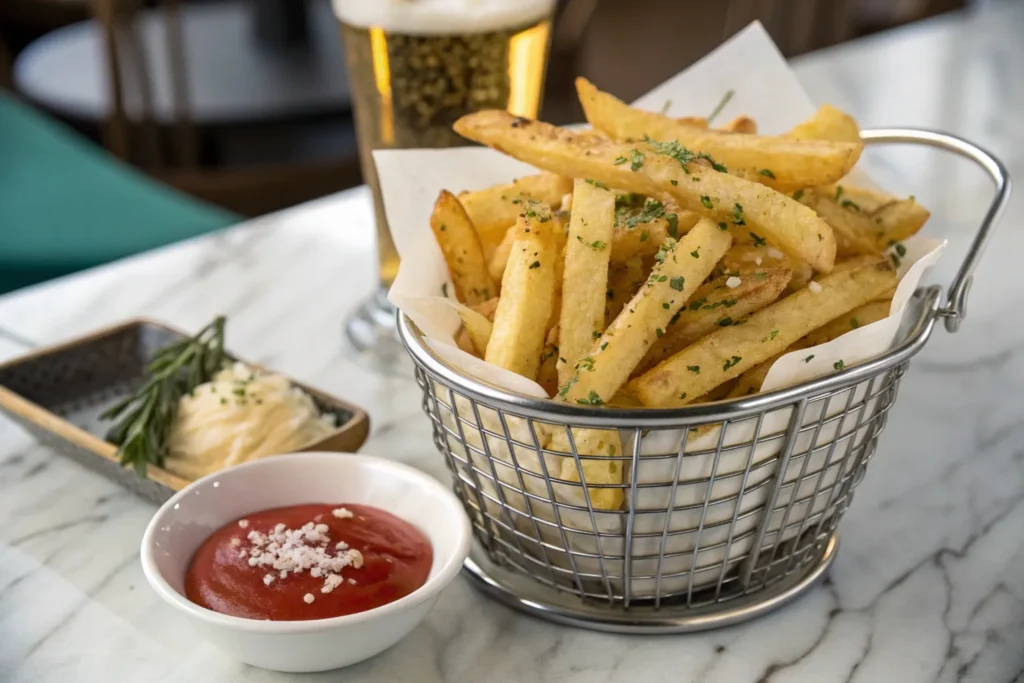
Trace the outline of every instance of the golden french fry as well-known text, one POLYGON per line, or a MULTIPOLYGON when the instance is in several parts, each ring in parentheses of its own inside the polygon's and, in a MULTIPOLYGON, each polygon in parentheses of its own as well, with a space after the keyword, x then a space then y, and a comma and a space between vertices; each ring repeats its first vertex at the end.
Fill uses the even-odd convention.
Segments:
POLYGON ((430 220, 430 226, 443 253, 458 301, 470 305, 477 304, 497 294, 497 288, 488 273, 483 253, 477 233, 458 199, 449 192, 442 190, 437 199, 430 220))
POLYGON ((503 238, 495 247, 488 261, 488 273, 495 282, 500 282, 505 270, 515 237, 515 231, 514 226, 508 228, 503 238))
POLYGON ((736 117, 718 129, 724 132, 739 133, 754 135, 757 134, 758 128, 755 120, 745 115, 741 115, 736 117))
POLYGON ((504 111, 489 110, 466 115, 455 123, 455 130, 469 139, 491 146, 516 158, 563 175, 587 178, 611 187, 618 187, 650 196, 669 195, 683 208, 710 218, 727 229, 730 223, 745 227, 788 254, 804 260, 821 273, 830 271, 834 261, 835 243, 831 228, 810 209, 791 198, 762 185, 710 169, 695 160, 682 162, 669 146, 633 145, 613 142, 590 131, 572 131, 514 116, 504 111))
POLYGON ((483 316, 489 321, 493 322, 495 310, 496 310, 499 299, 498 297, 494 297, 478 304, 469 307, 483 316))
POLYGON ((572 180, 547 173, 542 173, 537 175, 523 177, 510 184, 494 186, 483 190, 460 193, 459 198, 478 233, 488 255, 502 239, 508 229, 516 223, 524 201, 532 200, 544 203, 552 210, 558 209, 565 194, 571 192, 572 180))
POLYGON ((550 214, 538 208, 529 215, 520 215, 516 227, 516 237, 502 283, 502 294, 497 305, 492 331, 485 355, 486 361, 531 379, 536 379, 546 330, 546 323, 551 314, 555 292, 555 262, 558 256, 552 231, 543 225, 550 220, 550 214))
MULTIPOLYGON (((793 351, 808 347, 808 345, 805 338, 796 341, 785 349, 739 375, 727 393, 726 398, 738 398, 758 393, 772 365, 782 356, 793 351)), ((728 383, 721 385, 726 387, 728 383)))
POLYGON ((877 248, 872 221, 867 215, 861 214, 856 204, 849 203, 850 200, 837 200, 838 194, 833 197, 827 196, 817 190, 807 189, 799 200, 812 209, 832 227, 836 238, 837 248, 837 259, 857 255, 878 253, 881 249, 877 248))
MULTIPOLYGON (((540 360, 540 364, 536 381, 545 391, 550 398, 558 392, 558 374, 557 370, 558 352, 558 346, 549 342, 543 346, 540 360)), ((552 329, 556 331, 558 327, 552 329)))
POLYGON ((604 317, 608 276, 608 268, 615 217, 615 194, 577 179, 574 184, 573 203, 565 252, 559 328, 559 361, 558 372, 559 384, 564 384, 571 377, 575 363, 582 357, 604 330, 604 317))
POLYGON ((807 284, 813 276, 813 270, 809 264, 786 255, 776 248, 761 244, 755 244, 748 239, 742 243, 737 240, 734 232, 734 244, 720 262, 719 267, 723 274, 731 274, 743 275, 747 272, 781 267, 791 271, 792 275, 787 290, 794 291, 801 288, 807 284))
POLYGON ((456 344, 459 348, 467 353, 474 355, 478 355, 471 338, 467 329, 463 328, 458 331, 455 337, 456 344))
POLYGON ((648 139, 665 143, 674 142, 692 152, 707 154, 734 174, 774 187, 783 189, 816 186, 838 181, 851 170, 859 158, 863 146, 861 142, 840 142, 751 135, 702 129, 682 124, 666 116, 633 108, 609 94, 599 90, 584 78, 576 78, 577 91, 587 119, 594 128, 616 140, 637 141, 648 139))
POLYGON ((470 339, 472 347, 476 355, 483 358, 493 329, 493 324, 486 316, 467 306, 453 303, 463 323, 463 327, 470 339))
POLYGON ((917 233, 923 226, 930 216, 930 212, 911 198, 893 201, 878 208, 868 215, 877 231, 876 246, 886 248, 894 243, 899 242, 917 233))
POLYGON ((729 325, 770 304, 777 299, 787 285, 791 275, 788 269, 781 267, 775 267, 746 272, 740 279, 733 276, 720 276, 697 289, 690 301, 670 322, 664 335, 652 346, 632 374, 639 375, 720 327, 729 325), (725 284, 735 279, 741 280, 732 288, 725 284))
POLYGON ((609 270, 608 287, 606 294, 605 317, 605 326, 611 323, 646 280, 648 272, 641 257, 637 256, 629 259, 619 267, 609 270))
POLYGON ((648 407, 673 407, 680 406, 772 357, 811 331, 869 301, 896 284, 896 275, 887 258, 879 256, 872 262, 824 277, 812 291, 810 286, 748 316, 741 325, 722 327, 679 352, 630 382, 629 391, 648 407))
POLYGON ((840 316, 806 335, 806 346, 816 346, 833 340, 850 331, 888 317, 890 313, 891 299, 883 301, 872 301, 840 316))
POLYGON ((614 235, 611 244, 611 262, 622 263, 635 256, 654 256, 667 237, 675 238, 689 231, 699 218, 695 213, 665 206, 661 201, 632 193, 627 193, 616 196, 616 203, 614 235))
MULTIPOLYGON (((502 240, 494 249, 488 261, 488 272, 495 281, 500 283, 508 260, 515 233, 513 228, 509 228, 502 240)), ((556 240, 556 246, 561 250, 564 246, 566 237, 565 236, 568 225, 568 211, 559 210, 551 214, 552 228, 553 234, 556 240)), ((532 200, 524 200, 520 205, 526 210, 535 205, 532 200)), ((561 282, 561 266, 559 261, 556 274, 556 282, 561 282)))
POLYGON ((709 124, 706 117, 694 117, 681 117, 674 119, 677 123, 702 129, 709 129, 709 124))
POLYGON ((815 114, 786 133, 784 137, 800 140, 825 140, 829 141, 857 143, 861 141, 859 127, 855 120, 850 116, 830 105, 825 104, 818 109, 815 114))
POLYGON ((570 445, 575 444, 577 455, 617 456, 622 454, 622 447, 618 432, 612 430, 582 429, 572 429, 572 444, 565 428, 551 427, 549 433, 550 437, 546 449, 571 455, 561 458, 558 477, 573 482, 581 482, 580 469, 582 469, 591 504, 595 509, 610 510, 619 508, 623 500, 623 492, 621 488, 594 488, 593 484, 621 484, 623 479, 623 469, 617 460, 602 460, 580 459, 578 467, 575 458, 571 457, 572 449, 570 445))
POLYGON ((731 235, 706 219, 702 219, 678 242, 667 240, 656 258, 658 262, 645 283, 584 357, 576 363, 572 377, 560 387, 559 395, 571 403, 598 405, 610 400, 625 383, 633 370, 656 340, 663 335, 671 319, 685 304, 731 244, 731 235), (692 257, 691 253, 699 253, 700 258, 692 257))

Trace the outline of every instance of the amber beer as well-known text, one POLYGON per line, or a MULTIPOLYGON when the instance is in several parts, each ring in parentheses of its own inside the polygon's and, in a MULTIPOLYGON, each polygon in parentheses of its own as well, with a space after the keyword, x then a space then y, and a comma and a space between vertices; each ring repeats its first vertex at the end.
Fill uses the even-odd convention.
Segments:
POLYGON ((501 108, 521 116, 536 117, 540 104, 550 32, 550 17, 554 0, 335 0, 334 5, 345 46, 361 163, 365 179, 373 191, 381 282, 389 287, 398 269, 398 257, 387 227, 371 151, 388 148, 438 148, 469 144, 451 130, 452 123, 464 114, 483 109, 501 108))

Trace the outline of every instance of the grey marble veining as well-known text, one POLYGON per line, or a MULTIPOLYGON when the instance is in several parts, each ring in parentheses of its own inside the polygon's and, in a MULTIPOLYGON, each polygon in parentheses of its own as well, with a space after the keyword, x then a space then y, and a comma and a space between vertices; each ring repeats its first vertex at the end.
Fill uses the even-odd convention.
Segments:
MULTIPOLYGON (((290 680, 359 681, 658 681, 720 683, 1024 682, 1024 401, 1024 331, 1016 314, 1024 295, 1019 265, 1023 244, 1024 199, 1015 198, 983 262, 970 297, 970 316, 956 336, 939 330, 912 366, 868 474, 841 526, 842 547, 828 581, 791 606, 758 621, 709 633, 659 638, 622 637, 560 627, 522 616, 476 595, 462 578, 449 587, 424 624, 395 649, 354 668, 302 678, 239 666, 202 641, 147 588, 138 561, 138 541, 154 508, 47 450, 7 421, 0 420, 0 681, 276 682, 290 680)), ((193 330, 220 311, 230 315, 229 344, 235 351, 366 406, 375 422, 365 451, 410 462, 438 477, 446 476, 410 379, 375 376, 341 353, 341 319, 369 290, 373 272, 368 194, 359 189, 237 228, 0 299, 0 359, 133 316, 146 314, 193 330)), ((1005 3, 1003 7, 944 18, 801 59, 797 69, 814 96, 852 111, 865 126, 912 125, 946 129, 992 148, 1021 178, 1024 164, 1018 118, 1024 107, 1024 6, 1005 3)), ((929 232, 950 237, 950 251, 932 279, 947 282, 991 192, 983 175, 966 164, 915 150, 870 152, 871 172, 888 187, 917 195, 934 211, 929 232)))

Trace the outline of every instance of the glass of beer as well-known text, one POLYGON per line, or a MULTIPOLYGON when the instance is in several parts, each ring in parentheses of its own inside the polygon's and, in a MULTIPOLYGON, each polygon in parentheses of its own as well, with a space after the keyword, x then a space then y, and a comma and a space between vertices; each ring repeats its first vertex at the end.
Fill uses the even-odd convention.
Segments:
POLYGON ((385 295, 397 272, 399 260, 387 224, 372 155, 374 149, 439 148, 470 144, 452 130, 452 125, 461 115, 484 109, 505 109, 517 115, 536 118, 541 101, 554 0, 333 0, 344 43, 363 176, 372 190, 375 212, 380 288, 346 322, 346 334, 355 351, 382 370, 401 366, 404 355, 396 336, 395 312, 385 295))

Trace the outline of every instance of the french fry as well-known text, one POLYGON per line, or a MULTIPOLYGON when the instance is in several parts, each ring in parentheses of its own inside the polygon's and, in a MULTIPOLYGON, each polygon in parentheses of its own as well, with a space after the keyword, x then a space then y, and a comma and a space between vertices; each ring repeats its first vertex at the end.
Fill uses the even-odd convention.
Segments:
POLYGON ((472 340, 467 329, 463 328, 458 331, 455 337, 456 346, 462 350, 472 355, 478 355, 473 345, 472 340))
POLYGON ((791 273, 787 268, 773 267, 746 273, 737 287, 729 288, 726 284, 730 276, 720 276, 697 289, 690 301, 669 323, 665 333, 649 350, 632 374, 639 375, 708 334, 770 304, 778 298, 788 283, 791 273))
POLYGON ((476 355, 483 358, 493 329, 493 324, 486 316, 467 306, 453 303, 463 323, 463 326, 468 335, 476 355))
POLYGON ((655 199, 630 193, 617 195, 616 204, 614 234, 611 243, 611 262, 623 263, 634 256, 653 256, 668 237, 676 238, 690 230, 699 218, 695 213, 669 207, 655 199))
POLYGON ((781 356, 794 351, 823 344, 857 328, 888 317, 890 310, 891 300, 870 302, 835 319, 815 330, 774 356, 741 374, 736 384, 728 393, 728 398, 736 398, 758 393, 771 367, 781 356))
POLYGON ((823 326, 807 334, 805 338, 806 346, 816 346, 833 340, 853 330, 886 318, 890 315, 891 299, 882 301, 872 301, 836 318, 823 326))
POLYGON ((694 117, 681 117, 674 119, 677 123, 707 130, 709 127, 709 123, 706 117, 694 117))
POLYGON ((628 379, 630 374, 656 340, 663 335, 671 319, 686 303, 731 244, 731 234, 720 229, 711 221, 702 218, 679 242, 671 240, 665 242, 657 257, 657 263, 647 281, 584 356, 576 363, 572 377, 560 387, 559 395, 571 403, 599 405, 612 398, 628 379), (692 257, 691 253, 699 253, 699 258, 692 257))
MULTIPOLYGON (((488 272, 495 281, 500 283, 508 260, 515 234, 514 228, 509 228, 502 240, 494 249, 488 261, 488 272)), ((551 213, 552 228, 556 241, 556 245, 560 250, 564 247, 569 216, 569 212, 560 210, 551 213)), ((524 200, 520 206, 527 210, 532 206, 536 207, 532 200, 524 200)), ((556 273, 556 282, 561 282, 561 265, 556 273)))
POLYGON ((871 218, 861 213, 855 204, 849 204, 850 200, 838 200, 839 194, 828 196, 814 189, 807 189, 799 201, 812 209, 832 227, 836 238, 837 248, 837 259, 862 254, 876 254, 882 250, 876 246, 875 232, 871 218))
POLYGON ((655 140, 664 143, 674 142, 694 152, 708 154, 736 175, 781 189, 816 186, 836 182, 851 170, 859 158, 863 146, 861 142, 840 142, 751 135, 702 129, 681 124, 666 116, 633 108, 609 94, 599 90, 584 78, 576 78, 577 91, 587 119, 594 128, 616 140, 629 141, 655 140))
POLYGON ((739 375, 725 397, 730 399, 742 397, 758 393, 771 367, 781 356, 808 346, 806 339, 801 339, 785 349, 739 375))
POLYGON ((503 238, 508 229, 513 226, 522 210, 521 204, 528 199, 547 204, 552 211, 558 209, 565 194, 571 191, 572 179, 561 177, 548 173, 542 173, 521 178, 510 184, 494 186, 483 190, 460 193, 459 198, 478 233, 488 255, 503 238))
POLYGON ((835 255, 835 241, 831 228, 810 209, 789 197, 764 186, 701 165, 697 160, 687 161, 669 146, 633 145, 613 142, 590 131, 575 132, 511 115, 504 111, 490 110, 466 115, 455 123, 455 130, 469 139, 488 145, 526 162, 562 175, 592 179, 605 185, 652 196, 669 195, 683 208, 707 217, 727 228, 731 224, 745 227, 788 254, 805 261, 821 273, 831 271, 835 255))
MULTIPOLYGON (((557 393, 558 387, 558 374, 557 370, 558 352, 558 346, 549 342, 544 345, 542 350, 537 378, 537 382, 545 391, 550 398, 557 393)), ((552 331, 558 331, 554 327, 552 331)))
POLYGON ((755 120, 745 115, 741 115, 736 117, 726 124, 718 128, 724 132, 739 133, 754 135, 757 134, 758 128, 755 120))
POLYGON ((824 140, 829 141, 857 143, 861 142, 859 126, 852 117, 831 105, 824 104, 810 118, 799 124, 786 133, 784 137, 800 140, 824 140))
POLYGON ((458 300, 468 305, 478 304, 497 294, 497 289, 487 270, 486 263, 477 233, 458 199, 450 193, 442 190, 437 199, 430 221, 431 228, 444 256, 458 300))
POLYGON ((495 312, 499 299, 498 297, 494 297, 478 304, 469 307, 484 317, 489 321, 493 322, 495 312))
POLYGON ((641 257, 637 256, 627 260, 624 264, 609 271, 608 288, 606 293, 605 316, 605 326, 609 325, 631 299, 646 280, 648 272, 641 257))
POLYGON ((615 194, 577 179, 574 186, 573 201, 568 238, 565 249, 559 329, 559 354, 558 377, 560 386, 572 376, 574 365, 593 344, 593 340, 603 332, 609 261, 615 216, 615 194))
POLYGON ((775 355, 814 329, 866 303, 895 284, 897 276, 888 260, 880 256, 870 262, 820 279, 816 291, 808 287, 750 315, 739 325, 722 327, 679 352, 630 382, 628 388, 645 406, 662 408, 681 406, 775 355))
POLYGON ((834 202, 856 216, 857 225, 860 230, 871 237, 876 251, 880 251, 917 233, 927 221, 931 213, 912 197, 900 199, 884 193, 854 186, 838 184, 817 188, 817 194, 832 198, 834 202))
MULTIPOLYGON (((591 504, 595 509, 610 510, 619 508, 623 500, 623 492, 621 488, 593 488, 593 484, 621 484, 623 479, 623 469, 618 461, 582 459, 578 468, 575 459, 570 455, 560 458, 560 470, 557 476, 570 482, 580 482, 580 469, 582 469, 591 504)), ((586 455, 618 456, 623 453, 618 431, 583 428, 585 429, 572 429, 572 441, 575 445, 577 454, 586 455)), ((550 427, 549 432, 548 450, 571 454, 572 450, 566 428, 550 427)))
POLYGON ((776 248, 752 243, 748 238, 746 242, 740 244, 734 234, 734 244, 723 258, 719 265, 720 270, 724 273, 732 273, 742 276, 749 272, 781 267, 791 271, 791 277, 785 291, 795 291, 805 286, 813 278, 813 270, 809 264, 786 255, 776 248))
POLYGON ((502 283, 502 293, 495 312, 493 327, 484 358, 488 362, 531 379, 536 379, 546 331, 546 323, 551 314, 555 292, 555 262, 558 256, 552 231, 543 225, 551 219, 541 211, 534 211, 532 216, 523 215, 517 220, 516 236, 502 283))

